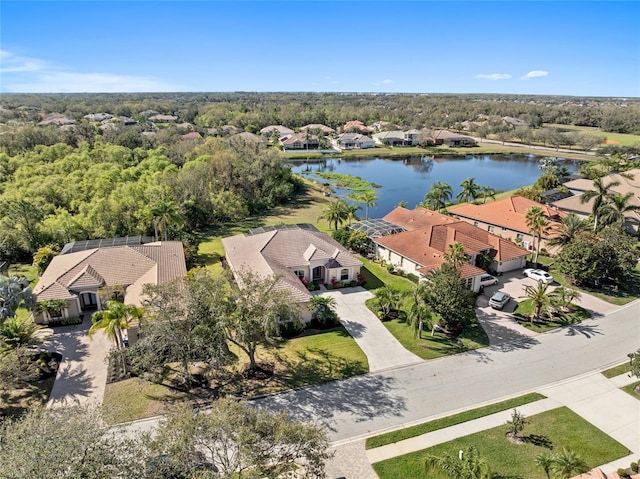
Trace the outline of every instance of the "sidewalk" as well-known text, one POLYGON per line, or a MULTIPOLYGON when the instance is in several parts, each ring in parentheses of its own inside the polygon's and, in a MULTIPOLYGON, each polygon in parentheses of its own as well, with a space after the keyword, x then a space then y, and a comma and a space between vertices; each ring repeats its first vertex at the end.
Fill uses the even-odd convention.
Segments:
MULTIPOLYGON (((640 407, 637 400, 618 388, 637 381, 626 373, 610 379, 606 378, 598 372, 570 381, 559 383, 540 390, 548 398, 517 407, 526 417, 560 407, 566 406, 632 451, 630 455, 599 467, 606 472, 614 471, 621 467, 626 467, 640 455, 640 407)), ((370 464, 431 447, 451 440, 505 424, 511 418, 511 409, 474 420, 373 449, 365 450, 365 440, 360 440, 335 447, 336 456, 328 465, 328 473, 335 475, 348 473, 349 479, 371 479, 377 477, 370 464)))

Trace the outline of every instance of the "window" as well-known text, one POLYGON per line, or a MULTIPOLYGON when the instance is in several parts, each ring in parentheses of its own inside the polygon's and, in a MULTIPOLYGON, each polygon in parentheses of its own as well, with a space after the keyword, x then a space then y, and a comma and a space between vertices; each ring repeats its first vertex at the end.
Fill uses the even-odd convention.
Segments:
POLYGON ((517 241, 521 241, 523 239, 523 235, 521 233, 517 233, 516 235, 516 239, 517 241))
POLYGON ((494 226, 490 225, 488 227, 488 231, 489 233, 493 233, 494 231, 494 226))
POLYGON ((349 270, 347 269, 342 269, 340 278, 343 282, 344 281, 349 279, 349 270))
POLYGON ((474 224, 472 225, 477 227, 478 226, 478 222, 476 221, 475 221, 472 223, 474 224))
POLYGON ((466 287, 470 289, 471 289, 473 282, 473 278, 467 278, 465 282, 466 287))
POLYGON ((295 270, 294 272, 297 277, 301 279, 305 277, 305 271, 301 270, 295 270))

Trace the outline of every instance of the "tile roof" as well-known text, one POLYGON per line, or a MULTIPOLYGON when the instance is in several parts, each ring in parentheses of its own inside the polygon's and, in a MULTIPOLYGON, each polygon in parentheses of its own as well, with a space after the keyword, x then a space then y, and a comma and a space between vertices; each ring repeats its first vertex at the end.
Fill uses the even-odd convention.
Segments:
POLYGON ((480 205, 468 204, 450 207, 449 212, 455 215, 521 232, 528 233, 529 229, 526 223, 526 214, 529 209, 534 206, 540 207, 550 222, 559 221, 568 215, 556 208, 544 205, 521 196, 513 196, 500 200, 480 205))
POLYGON ((307 129, 315 130, 319 130, 326 134, 335 133, 335 129, 334 129, 322 124, 310 124, 300 127, 300 130, 303 131, 307 129))
POLYGON ((262 134, 271 134, 275 131, 277 131, 280 136, 282 136, 295 133, 293 132, 295 131, 282 125, 270 125, 261 129, 260 132, 262 134))
POLYGON ((44 272, 34 291, 38 301, 53 299, 62 299, 75 297, 75 292, 82 289, 104 286, 124 285, 126 289, 125 302, 139 305, 142 286, 140 280, 144 277, 145 283, 162 284, 178 278, 186 274, 186 268, 182 243, 177 241, 151 243, 139 246, 125 246, 97 248, 56 256, 44 272), (130 290, 131 285, 138 285, 130 290), (132 294, 136 290, 140 294, 132 294))
POLYGON ((393 224, 401 227, 409 231, 428 226, 439 224, 444 224, 457 222, 459 220, 428 209, 418 207, 412 210, 401 207, 397 207, 386 215, 383 219, 393 224))
POLYGON ((260 277, 267 277, 275 274, 280 277, 279 287, 289 290, 295 300, 301 302, 309 301, 310 293, 294 273, 294 268, 306 266, 313 260, 329 260, 328 267, 335 268, 355 266, 362 266, 361 262, 341 245, 327 235, 317 231, 298 229, 296 230, 277 230, 251 235, 240 234, 222 239, 227 261, 234 273, 240 273, 237 277, 241 277, 243 272, 253 273, 260 277))

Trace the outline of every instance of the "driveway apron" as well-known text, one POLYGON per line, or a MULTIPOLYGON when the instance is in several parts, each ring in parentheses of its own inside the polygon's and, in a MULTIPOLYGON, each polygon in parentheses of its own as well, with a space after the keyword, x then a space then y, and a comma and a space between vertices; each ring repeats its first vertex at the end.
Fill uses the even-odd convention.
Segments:
POLYGON ((422 359, 404 348, 386 328, 381 322, 365 305, 365 301, 373 296, 370 292, 360 287, 329 291, 321 294, 336 299, 336 311, 342 324, 364 352, 368 359, 370 372, 374 372, 406 365, 421 363, 422 359))

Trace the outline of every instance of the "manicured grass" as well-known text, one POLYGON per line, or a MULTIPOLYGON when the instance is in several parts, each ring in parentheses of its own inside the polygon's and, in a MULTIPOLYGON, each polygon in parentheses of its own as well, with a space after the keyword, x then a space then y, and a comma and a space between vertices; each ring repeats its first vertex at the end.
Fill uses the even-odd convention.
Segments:
POLYGON ((407 292, 412 291, 415 286, 415 284, 406 278, 399 275, 391 274, 386 268, 363 257, 358 257, 364 266, 361 271, 366 278, 366 282, 363 287, 368 290, 373 290, 386 285, 403 292, 407 292))
POLYGON ((640 381, 637 381, 622 388, 622 390, 626 392, 636 399, 640 400, 640 394, 637 393, 636 390, 637 387, 640 386, 640 381))
MULTIPOLYGON (((621 306, 640 298, 640 294, 631 294, 621 291, 612 291, 608 293, 601 290, 596 290, 588 288, 580 287, 568 283, 564 275, 554 268, 552 266, 550 272, 553 276, 555 281, 561 285, 566 287, 570 287, 576 289, 582 293, 589 294, 609 303, 621 306)), ((640 285, 640 271, 636 268, 632 281, 640 285)))
POLYGON ((457 457, 459 450, 474 446, 478 449, 480 455, 490 465, 492 472, 502 478, 517 479, 546 479, 545 471, 535 465, 535 457, 542 453, 556 451, 564 447, 572 449, 592 468, 625 456, 629 453, 628 449, 617 442, 567 408, 563 407, 526 418, 530 422, 525 428, 522 434, 526 439, 526 443, 521 445, 512 444, 505 436, 506 429, 504 425, 464 437, 424 450, 398 457, 374 464, 373 468, 381 479, 412 478, 445 479, 449 477, 439 470, 425 471, 424 460, 428 453, 440 457, 445 454, 457 457))
POLYGON ((608 132, 602 131, 600 128, 569 125, 551 124, 544 126, 559 128, 567 130, 577 131, 594 136, 604 137, 609 140, 617 141, 621 146, 630 146, 640 142, 640 135, 626 134, 608 132))
POLYGON ((574 311, 570 313, 561 313, 557 316, 550 318, 543 316, 532 324, 530 319, 534 309, 533 302, 531 299, 525 299, 518 304, 513 314, 519 324, 535 332, 540 333, 578 322, 584 319, 590 318, 591 314, 585 309, 577 305, 573 305, 574 311))
POLYGON ((299 337, 282 341, 268 348, 259 348, 256 356, 259 363, 272 363, 274 367, 274 376, 266 379, 247 379, 240 373, 249 359, 237 346, 230 349, 238 359, 233 365, 214 372, 210 385, 213 389, 188 393, 176 390, 166 385, 156 384, 136 378, 109 384, 105 391, 104 404, 108 411, 109 417, 113 422, 124 422, 165 413, 171 410, 174 404, 186 401, 197 401, 202 404, 220 395, 230 395, 247 398, 288 389, 316 384, 366 373, 369 369, 366 356, 344 328, 339 327, 326 331, 309 331, 299 337))
POLYGON ((631 371, 631 367, 628 361, 625 363, 620 365, 606 370, 601 372, 606 378, 612 378, 631 371))
POLYGON ((441 429, 459 424, 523 405, 547 398, 539 393, 531 393, 525 395, 482 407, 463 412, 458 414, 438 419, 418 425, 368 438, 366 441, 366 449, 371 449, 393 443, 441 429))

